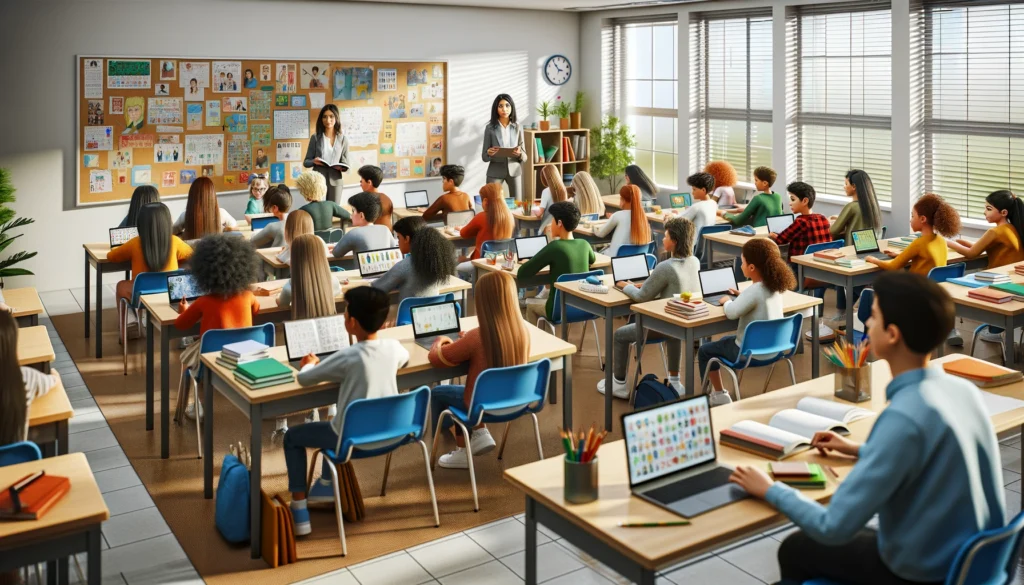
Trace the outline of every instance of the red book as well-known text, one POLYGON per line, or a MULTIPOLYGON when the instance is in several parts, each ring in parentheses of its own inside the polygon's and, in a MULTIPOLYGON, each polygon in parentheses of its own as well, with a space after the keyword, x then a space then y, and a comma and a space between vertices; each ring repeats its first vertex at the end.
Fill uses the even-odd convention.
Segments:
POLYGON ((829 260, 836 260, 842 258, 847 255, 839 249, 829 249, 813 253, 813 256, 817 258, 821 258, 829 260))
MULTIPOLYGON (((10 485, 0 493, 0 519, 29 520, 36 520, 44 516, 70 489, 70 480, 66 477, 47 475, 43 475, 20 490, 19 495, 21 506, 20 511, 16 511, 10 490, 10 485)), ((15 486, 31 478, 32 474, 15 482, 15 486)))
POLYGON ((1014 298, 1012 294, 996 290, 989 287, 982 287, 984 288, 971 289, 968 293, 968 297, 978 300, 999 304, 1008 302, 1014 298))

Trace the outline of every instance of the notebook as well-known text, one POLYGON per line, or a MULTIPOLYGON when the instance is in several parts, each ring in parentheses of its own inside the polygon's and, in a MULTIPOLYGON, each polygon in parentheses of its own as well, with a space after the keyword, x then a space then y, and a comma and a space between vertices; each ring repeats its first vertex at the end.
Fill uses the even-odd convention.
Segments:
POLYGON ((778 481, 795 488, 811 489, 823 489, 827 487, 827 481, 824 470, 818 463, 786 463, 774 462, 769 465, 771 476, 778 481), (787 466, 789 465, 799 465, 807 470, 803 473, 786 473, 780 470, 780 466, 787 466))
POLYGON ((52 507, 64 497, 70 489, 70 481, 67 477, 47 475, 43 471, 27 475, 0 492, 0 519, 13 520, 36 520, 43 517, 52 507), (13 499, 12 488, 17 494, 17 503, 13 499))
POLYGON ((982 288, 990 285, 991 283, 980 281, 976 278, 976 274, 972 274, 961 277, 948 279, 947 282, 961 286, 964 286, 970 288, 982 288))
POLYGON ((964 378, 971 381, 980 388, 994 387, 1013 383, 1024 379, 1024 373, 1008 368, 1003 367, 972 357, 965 357, 960 359, 948 361, 942 364, 944 371, 948 374, 964 378))
POLYGON ((1015 295, 988 287, 972 289, 968 293, 968 298, 998 304, 1006 303, 1012 300, 1015 295))
POLYGON ((250 389, 258 389, 294 381, 294 370, 288 366, 271 357, 251 362, 240 364, 234 371, 234 379, 250 389))
POLYGON ((343 314, 318 318, 284 322, 285 342, 289 361, 301 360, 306 355, 313 354, 321 357, 330 354, 349 346, 349 335, 345 325, 345 318, 343 314))
POLYGON ((1013 283, 999 283, 997 284, 991 284, 991 288, 1000 291, 1013 295, 1013 300, 1024 301, 1024 285, 1013 283))

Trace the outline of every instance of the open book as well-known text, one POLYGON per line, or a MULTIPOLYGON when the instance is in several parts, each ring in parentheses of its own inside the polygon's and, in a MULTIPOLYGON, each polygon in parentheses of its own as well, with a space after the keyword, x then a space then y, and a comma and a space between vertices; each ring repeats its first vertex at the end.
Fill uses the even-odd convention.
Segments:
POLYGON ((850 432, 846 424, 875 414, 865 409, 814 397, 805 397, 798 402, 795 409, 786 409, 775 414, 767 425, 751 420, 739 421, 731 427, 720 432, 720 443, 726 445, 777 460, 783 459, 800 451, 810 448, 810 442, 816 432, 830 430, 844 435, 850 432))
POLYGON ((333 316, 295 321, 286 321, 284 325, 286 346, 289 360, 298 360, 309 354, 322 356, 330 354, 349 346, 349 335, 345 326, 345 315, 335 315, 333 316))

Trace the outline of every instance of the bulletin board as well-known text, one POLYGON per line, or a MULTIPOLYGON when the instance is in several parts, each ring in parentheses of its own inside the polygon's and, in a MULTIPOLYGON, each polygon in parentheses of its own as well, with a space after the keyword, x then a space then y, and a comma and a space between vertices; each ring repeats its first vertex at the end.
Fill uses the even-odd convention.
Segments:
POLYGON ((83 205, 128 201, 136 185, 153 184, 164 198, 186 195, 195 177, 211 176, 219 192, 246 191, 251 173, 265 173, 272 184, 291 184, 304 169, 302 163, 321 108, 331 102, 339 108, 342 130, 348 141, 350 169, 343 182, 354 184, 358 167, 369 163, 383 168, 385 179, 404 180, 433 176, 446 159, 447 134, 446 113, 447 64, 443 62, 368 62, 262 59, 78 56, 77 153, 77 203, 83 205))

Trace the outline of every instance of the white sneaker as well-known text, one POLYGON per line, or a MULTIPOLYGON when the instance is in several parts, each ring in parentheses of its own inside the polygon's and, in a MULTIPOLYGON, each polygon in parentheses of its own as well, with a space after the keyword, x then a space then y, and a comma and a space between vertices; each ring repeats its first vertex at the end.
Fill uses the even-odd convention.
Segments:
POLYGON ((284 437, 288 430, 288 423, 287 418, 283 417, 276 420, 276 427, 270 438, 273 445, 282 445, 283 443, 284 437))
POLYGON ((308 423, 316 422, 320 422, 320 419, 318 409, 314 409, 306 415, 305 422, 308 423))
MULTIPOLYGON (((613 387, 612 394, 614 398, 629 400, 630 392, 625 380, 621 381, 613 377, 613 387)), ((605 394, 605 379, 602 378, 597 385, 597 390, 601 395, 605 394)))
POLYGON ((337 404, 333 404, 328 407, 328 420, 333 420, 337 416, 338 410, 337 404))
POLYGON ((840 321, 845 323, 846 319, 846 312, 837 310, 829 315, 822 318, 825 320, 836 322, 840 321))
POLYGON ((685 388, 678 379, 674 380, 669 377, 668 383, 669 381, 669 386, 673 388, 681 397, 686 394, 685 388))
POLYGON ((950 333, 947 338, 946 343, 951 346, 956 347, 961 347, 964 345, 964 341, 959 331, 954 328, 950 333))
POLYGON ((986 329, 978 335, 978 339, 988 342, 993 343, 1001 343, 1003 340, 1003 333, 994 333, 989 330, 990 329, 986 329))
POLYGON ((493 450, 497 446, 488 429, 483 428, 477 429, 471 431, 471 443, 472 451, 474 456, 485 454, 493 450))
MULTIPOLYGON (((185 414, 187 419, 195 421, 196 419, 196 403, 192 402, 186 407, 185 414)), ((202 418, 203 414, 203 409, 200 403, 198 407, 199 413, 199 417, 202 418)))
POLYGON ((548 287, 543 287, 541 291, 535 296, 535 298, 540 299, 547 299, 549 295, 549 291, 548 287))
POLYGON ((321 477, 315 480, 313 484, 310 488, 307 495, 307 501, 309 505, 334 504, 334 499, 333 482, 329 479, 325 479, 321 477))
MULTIPOLYGON (((819 342, 829 342, 835 340, 835 331, 823 322, 819 322, 818 334, 819 342)), ((808 331, 804 333, 806 340, 811 341, 813 336, 813 331, 808 331)))
POLYGON ((733 401, 731 396, 728 392, 723 390, 724 391, 712 391, 709 396, 709 401, 712 407, 732 403, 733 401))
POLYGON ((466 450, 460 447, 456 447, 456 449, 449 453, 441 456, 438 461, 438 463, 441 467, 449 469, 468 469, 468 456, 466 450))

